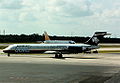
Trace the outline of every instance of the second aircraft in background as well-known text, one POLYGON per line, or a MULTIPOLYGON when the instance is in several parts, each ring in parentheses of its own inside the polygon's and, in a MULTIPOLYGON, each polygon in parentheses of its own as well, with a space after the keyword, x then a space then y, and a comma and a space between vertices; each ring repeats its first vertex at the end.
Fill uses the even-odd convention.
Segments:
POLYGON ((46 31, 44 33, 45 39, 44 43, 49 44, 75 44, 75 42, 70 40, 51 40, 48 35, 46 31))

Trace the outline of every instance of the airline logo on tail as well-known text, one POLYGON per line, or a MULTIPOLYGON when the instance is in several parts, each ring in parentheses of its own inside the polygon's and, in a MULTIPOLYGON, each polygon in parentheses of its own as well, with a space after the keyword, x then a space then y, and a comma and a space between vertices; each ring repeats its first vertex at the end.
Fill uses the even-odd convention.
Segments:
POLYGON ((95 32, 92 38, 91 38, 86 42, 84 43, 86 44, 93 45, 97 46, 98 45, 100 40, 106 35, 111 35, 109 33, 105 32, 95 32))
POLYGON ((92 41, 97 44, 99 41, 100 40, 96 37, 94 37, 93 36, 92 41))

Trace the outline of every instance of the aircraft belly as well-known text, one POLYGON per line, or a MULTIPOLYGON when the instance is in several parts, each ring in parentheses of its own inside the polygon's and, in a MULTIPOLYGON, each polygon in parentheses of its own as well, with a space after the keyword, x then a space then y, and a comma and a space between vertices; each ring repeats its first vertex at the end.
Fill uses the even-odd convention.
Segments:
POLYGON ((15 50, 3 50, 3 52, 8 53, 15 53, 15 50))
POLYGON ((44 50, 7 50, 3 52, 7 53, 44 53, 46 51, 44 50))

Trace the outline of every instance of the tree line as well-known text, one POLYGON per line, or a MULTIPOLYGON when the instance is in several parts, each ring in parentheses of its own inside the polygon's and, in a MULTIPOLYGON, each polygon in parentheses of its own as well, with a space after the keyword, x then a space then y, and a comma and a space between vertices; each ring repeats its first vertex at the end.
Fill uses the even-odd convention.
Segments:
MULTIPOLYGON (((44 41, 44 35, 34 34, 29 35, 23 34, 19 35, 15 34, 17 35, 9 34, 11 35, 0 35, 0 43, 34 43, 38 41, 44 41)), ((82 43, 88 40, 90 37, 82 37, 74 36, 76 37, 64 36, 50 36, 51 40, 71 40, 76 42, 77 43, 82 43)), ((120 38, 101 38, 103 39, 99 42, 104 43, 120 43, 120 38)))

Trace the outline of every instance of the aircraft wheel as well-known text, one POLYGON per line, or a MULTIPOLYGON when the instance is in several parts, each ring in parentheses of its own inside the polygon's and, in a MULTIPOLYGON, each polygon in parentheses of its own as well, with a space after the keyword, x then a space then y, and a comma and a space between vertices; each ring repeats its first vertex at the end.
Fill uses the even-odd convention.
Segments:
POLYGON ((8 57, 10 57, 10 54, 8 52, 8 57))
POLYGON ((55 58, 58 58, 58 54, 55 54, 55 58))
POLYGON ((93 53, 98 53, 97 49, 96 51, 93 51, 93 53))
POLYGON ((62 54, 59 54, 59 58, 62 58, 63 57, 62 54))

